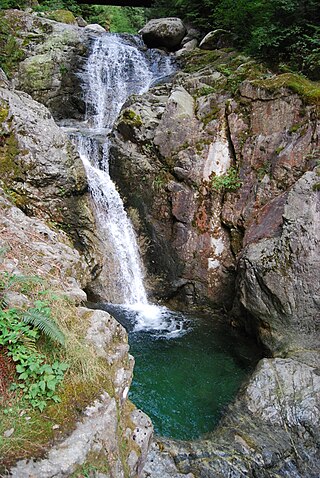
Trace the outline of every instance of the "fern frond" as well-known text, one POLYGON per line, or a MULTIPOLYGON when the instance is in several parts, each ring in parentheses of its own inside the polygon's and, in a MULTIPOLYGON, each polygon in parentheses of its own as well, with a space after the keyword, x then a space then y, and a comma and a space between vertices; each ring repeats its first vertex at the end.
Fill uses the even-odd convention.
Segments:
POLYGON ((36 309, 30 309, 23 314, 22 320, 26 323, 32 325, 45 335, 52 340, 57 342, 64 346, 65 342, 65 338, 63 333, 55 322, 50 318, 46 316, 36 309))
POLYGON ((37 352, 37 349, 35 343, 35 339, 31 337, 26 337, 24 334, 21 339, 22 342, 25 347, 31 352, 37 352))

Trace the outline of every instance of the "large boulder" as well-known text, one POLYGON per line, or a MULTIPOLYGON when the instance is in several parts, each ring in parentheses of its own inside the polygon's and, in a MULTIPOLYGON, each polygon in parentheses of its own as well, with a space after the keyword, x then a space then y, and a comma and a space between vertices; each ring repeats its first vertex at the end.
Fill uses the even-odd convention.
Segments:
POLYGON ((199 45, 200 49, 207 50, 212 50, 222 48, 230 47, 234 44, 235 37, 232 33, 222 29, 218 29, 208 33, 202 40, 199 45))
POLYGON ((149 21, 143 28, 139 33, 141 34, 144 41, 148 47, 153 48, 159 48, 163 47, 169 50, 176 50, 179 46, 187 31, 183 23, 179 18, 170 17, 168 18, 154 19, 149 21))

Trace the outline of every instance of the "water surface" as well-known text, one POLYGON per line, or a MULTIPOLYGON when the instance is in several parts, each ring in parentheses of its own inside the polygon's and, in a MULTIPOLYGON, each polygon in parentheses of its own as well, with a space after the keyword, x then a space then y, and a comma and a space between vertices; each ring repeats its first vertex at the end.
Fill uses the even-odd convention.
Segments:
POLYGON ((241 385, 251 372, 259 356, 258 348, 246 337, 240 336, 222 320, 212 316, 188 316, 162 308, 152 327, 152 310, 148 311, 150 315, 149 321, 144 318, 144 323, 150 324, 145 328, 141 327, 141 312, 125 307, 110 305, 105 307, 111 313, 126 327, 129 333, 130 352, 135 358, 134 378, 130 391, 130 399, 151 418, 158 435, 179 439, 194 439, 214 429, 228 404, 233 400, 241 385))

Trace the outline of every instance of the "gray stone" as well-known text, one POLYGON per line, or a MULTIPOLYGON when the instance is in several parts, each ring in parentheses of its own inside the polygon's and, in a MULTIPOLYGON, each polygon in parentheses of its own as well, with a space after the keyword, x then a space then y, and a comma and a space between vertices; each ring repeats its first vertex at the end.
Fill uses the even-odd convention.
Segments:
POLYGON ((183 44, 183 48, 179 49, 175 54, 177 58, 178 58, 193 50, 198 46, 198 41, 195 39, 193 39, 183 44))
POLYGON ((75 25, 60 23, 41 16, 18 10, 8 10, 3 13, 13 25, 19 24, 19 28, 13 28, 15 41, 23 54, 23 58, 11 73, 13 86, 28 93, 36 100, 46 105, 56 118, 73 117, 79 119, 84 117, 84 105, 79 78, 77 71, 83 63, 87 49, 88 37, 83 29, 75 25))
POLYGON ((39 217, 68 230, 69 235, 74 238, 78 244, 80 249, 85 250, 90 267, 95 268, 97 264, 99 245, 94 233, 95 227, 95 220, 92 213, 90 199, 87 189, 87 180, 81 160, 67 136, 56 124, 47 108, 36 102, 26 93, 0 88, 0 98, 1 106, 7 112, 3 119, 1 126, 6 135, 4 140, 13 146, 12 154, 4 158, 1 164, 2 183, 11 193, 13 201, 27 214, 39 217))
POLYGON ((100 35, 106 33, 106 31, 101 25, 97 24, 89 24, 84 27, 84 29, 85 31, 91 34, 96 34, 100 35))
POLYGON ((186 28, 181 20, 178 18, 169 17, 169 18, 154 19, 149 21, 139 32, 141 34, 144 41, 148 47, 153 48, 164 47, 170 50, 176 50, 180 44, 186 33, 186 28))

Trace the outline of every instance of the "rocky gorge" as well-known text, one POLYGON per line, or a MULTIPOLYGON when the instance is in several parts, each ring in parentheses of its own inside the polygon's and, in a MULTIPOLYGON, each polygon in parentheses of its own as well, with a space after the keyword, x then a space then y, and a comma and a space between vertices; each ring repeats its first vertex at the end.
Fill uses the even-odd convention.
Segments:
MULTIPOLYGON (((133 366, 123 329, 105 312, 93 312, 81 306, 87 294, 101 296, 101 272, 105 265, 83 167, 73 145, 55 121, 84 118, 85 114, 79 75, 93 36, 99 35, 94 28, 63 24, 26 12, 8 11, 4 16, 14 30, 21 55, 13 66, 10 81, 3 75, 1 81, 1 184, 2 188, 1 243, 10 248, 2 262, 2 270, 12 272, 34 270, 64 292, 74 303, 74 313, 89 318, 86 336, 109 366, 112 393, 106 390, 67 438, 59 439, 43 460, 17 463, 10 471, 12 476, 69 476, 94 453, 110 466, 94 476, 135 476, 256 477, 316 477, 320 466, 318 457, 320 385, 319 372, 319 93, 318 86, 293 73, 275 74, 251 59, 229 48, 191 49, 178 54, 180 65, 178 73, 141 95, 133 95, 125 104, 111 134, 111 174, 123 196, 140 241, 147 272, 147 287, 151 295, 181 307, 225 308, 233 325, 256 337, 266 353, 213 434, 192 443, 161 439, 153 446, 143 473, 152 427, 145 415, 132 408, 127 399, 133 366), (89 426, 89 415, 96 422, 89 426)), ((185 29, 173 49, 179 48, 188 34, 185 29)))

